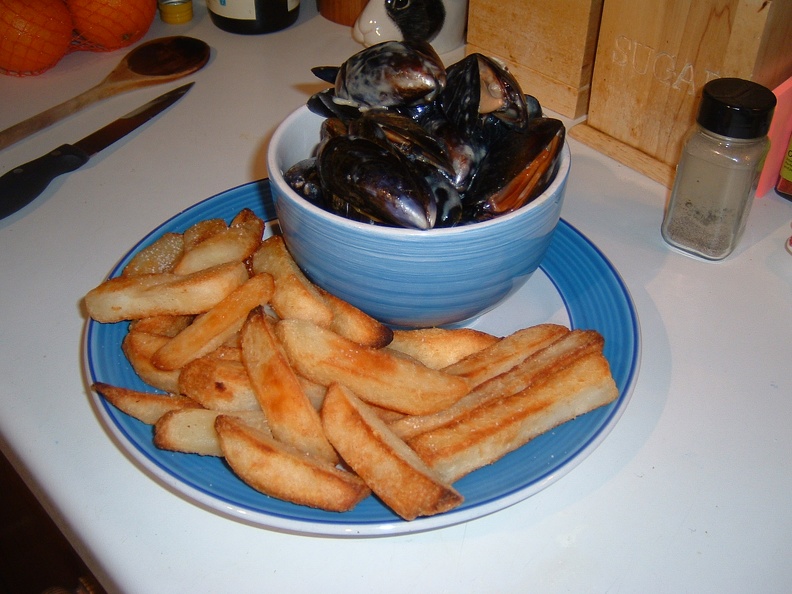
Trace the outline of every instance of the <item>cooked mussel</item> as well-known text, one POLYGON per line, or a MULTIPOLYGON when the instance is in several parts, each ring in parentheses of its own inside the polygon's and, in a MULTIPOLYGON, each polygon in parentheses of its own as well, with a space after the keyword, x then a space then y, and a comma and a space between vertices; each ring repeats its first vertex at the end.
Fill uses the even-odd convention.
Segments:
POLYGON ((471 223, 495 217, 522 207, 544 191, 557 174, 565 133, 561 121, 543 116, 540 103, 533 96, 524 94, 518 82, 502 63, 482 54, 471 54, 446 69, 431 46, 423 41, 387 41, 362 50, 338 67, 313 68, 314 74, 334 86, 309 98, 308 107, 325 118, 314 161, 304 163, 286 178, 296 191, 330 211, 357 221, 422 229, 471 223))
POLYGON ((365 138, 344 136, 329 139, 322 145, 317 158, 318 169, 324 192, 341 199, 360 211, 385 224, 421 229, 428 229, 434 227, 437 215, 437 208, 430 189, 423 177, 419 175, 404 156, 380 143, 365 138))
MULTIPOLYGON (((336 104, 352 106, 359 109, 384 108, 400 106, 412 106, 433 101, 445 86, 446 74, 442 61, 429 43, 418 41, 386 41, 363 49, 351 57, 338 68, 334 81, 333 100, 336 104)), ((323 78, 330 75, 325 71, 323 78)))
POLYGON ((524 127, 531 118, 541 115, 541 109, 536 99, 527 97, 514 77, 501 63, 480 53, 473 53, 447 68, 447 85, 439 99, 445 113, 464 135, 471 136, 479 135, 493 117, 511 127, 524 127))
POLYGON ((481 220, 516 210, 528 203, 544 191, 557 174, 566 129, 561 121, 553 118, 533 118, 524 128, 513 128, 492 145, 482 161, 466 194, 466 217, 475 220, 481 220))

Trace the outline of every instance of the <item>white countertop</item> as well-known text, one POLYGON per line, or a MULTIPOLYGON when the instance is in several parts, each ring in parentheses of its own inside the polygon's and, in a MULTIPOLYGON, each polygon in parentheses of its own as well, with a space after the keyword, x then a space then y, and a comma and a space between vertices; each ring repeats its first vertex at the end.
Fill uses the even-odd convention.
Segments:
MULTIPOLYGON (((720 263, 701 262, 668 249, 658 233, 667 189, 571 139, 573 165, 562 216, 594 242, 618 269, 632 294, 640 321, 643 345, 641 370, 632 398, 620 421, 596 451, 565 477, 525 501, 479 520, 419 534, 371 539, 337 539, 291 535, 251 526, 206 510, 167 489, 136 466, 110 438, 91 405, 81 355, 85 318, 79 303, 130 247, 164 220, 201 199, 266 175, 265 151, 275 124, 324 85, 311 75, 310 66, 339 63, 358 49, 347 29, 318 16, 312 2, 304 1, 298 25, 279 33, 249 38, 216 30, 199 2, 190 25, 168 27, 157 19, 145 39, 182 33, 206 40, 214 48, 209 65, 187 79, 197 82, 189 95, 158 119, 92 158, 84 168, 56 179, 36 202, 0 223, 1 316, 0 399, 0 446, 110 592, 380 592, 787 592, 792 579, 789 554, 792 543, 792 355, 792 260, 783 243, 792 232, 792 204, 772 193, 756 199, 742 243, 731 257, 720 263)), ((0 77, 0 130, 97 84, 123 56, 124 50, 107 54, 74 53, 45 75, 28 78, 0 77)), ((83 136, 178 83, 131 92, 104 101, 0 153, 0 173, 83 136)))

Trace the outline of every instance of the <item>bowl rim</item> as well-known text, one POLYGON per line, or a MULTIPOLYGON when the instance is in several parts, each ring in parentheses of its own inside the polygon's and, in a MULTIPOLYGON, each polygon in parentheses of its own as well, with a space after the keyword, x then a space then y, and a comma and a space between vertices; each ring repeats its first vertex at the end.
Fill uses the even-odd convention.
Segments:
MULTIPOLYGON (((282 170, 278 163, 278 150, 285 141, 287 132, 296 121, 308 116, 323 120, 322 116, 311 112, 307 105, 303 105, 290 113, 277 127, 270 141, 267 151, 267 165, 269 178, 273 186, 286 194, 293 204, 329 224, 334 224, 351 231, 360 232, 392 238, 403 237, 447 236, 482 232, 490 227, 503 224, 524 216, 560 194, 569 174, 571 163, 571 153, 567 139, 565 137, 559 168, 554 179, 541 195, 519 209, 486 221, 452 227, 433 228, 424 230, 399 227, 380 226, 351 220, 325 210, 313 204, 295 192, 285 181, 282 170)), ((273 198, 276 208, 279 200, 278 192, 273 191, 273 198)))

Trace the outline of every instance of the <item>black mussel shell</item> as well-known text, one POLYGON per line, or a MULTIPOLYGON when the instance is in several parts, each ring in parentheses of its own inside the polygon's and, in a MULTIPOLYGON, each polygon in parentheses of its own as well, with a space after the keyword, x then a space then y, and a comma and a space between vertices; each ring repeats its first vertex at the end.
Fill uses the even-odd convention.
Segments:
POLYGON ((390 225, 421 229, 433 228, 436 220, 436 206, 425 180, 417 174, 408 160, 398 153, 368 139, 344 136, 332 138, 322 145, 318 158, 318 168, 324 191, 341 198, 359 210, 390 225))
MULTIPOLYGON (((512 127, 524 127, 536 111, 537 104, 532 102, 530 108, 519 84, 511 73, 500 63, 482 54, 473 53, 447 68, 447 84, 439 99, 441 106, 449 118, 465 136, 478 136, 489 120, 494 118, 507 124, 512 127)), ((541 113, 540 106, 537 113, 541 113)))
POLYGON ((313 204, 321 208, 325 208, 325 201, 320 178, 317 166, 317 160, 314 156, 300 161, 288 169, 283 176, 287 184, 298 194, 313 204))
POLYGON ((335 117, 344 120, 352 119, 360 115, 358 108, 338 103, 334 101, 335 92, 335 88, 329 88, 316 93, 309 98, 306 104, 310 111, 322 117, 327 118, 335 117))
POLYGON ((425 42, 387 41, 369 47, 355 54, 342 64, 335 82, 335 101, 363 109, 418 105, 430 102, 443 90, 446 80, 446 72, 441 60, 432 47, 425 42))
POLYGON ((349 125, 349 135, 358 136, 379 142, 384 142, 400 152, 410 161, 420 161, 438 169, 450 177, 454 176, 453 165, 441 142, 414 120, 407 116, 393 111, 382 111, 377 110, 364 113, 349 125))
POLYGON ((472 218, 484 218, 513 211, 530 202, 546 189, 557 173, 565 137, 565 128, 560 120, 545 117, 533 119, 525 128, 512 128, 509 134, 504 134, 499 141, 491 146, 474 177, 466 196, 466 208, 478 213, 472 218))

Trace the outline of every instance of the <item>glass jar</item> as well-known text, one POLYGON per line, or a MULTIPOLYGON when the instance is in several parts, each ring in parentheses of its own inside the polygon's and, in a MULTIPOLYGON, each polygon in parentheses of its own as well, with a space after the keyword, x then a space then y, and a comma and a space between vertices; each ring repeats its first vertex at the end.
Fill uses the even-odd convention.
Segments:
POLYGON ((767 134, 776 102, 775 95, 766 87, 750 81, 733 78, 721 78, 709 82, 704 88, 695 126, 687 135, 677 169, 674 185, 661 228, 662 236, 667 243, 685 252, 710 260, 720 260, 732 253, 743 233, 769 144, 767 134))
POLYGON ((293 24, 298 18, 300 6, 300 0, 207 0, 207 6, 210 17, 213 23, 222 30, 240 34, 258 34, 274 32, 285 28, 293 24))

